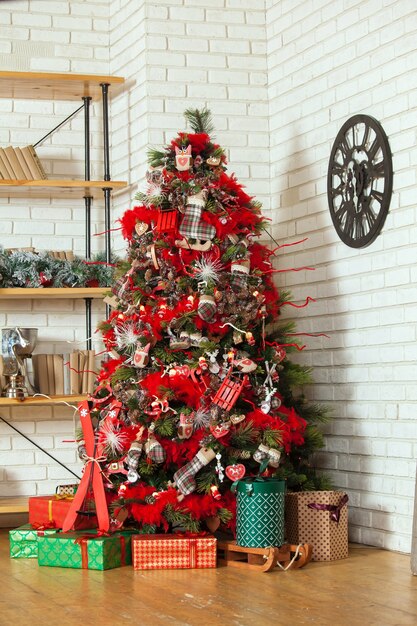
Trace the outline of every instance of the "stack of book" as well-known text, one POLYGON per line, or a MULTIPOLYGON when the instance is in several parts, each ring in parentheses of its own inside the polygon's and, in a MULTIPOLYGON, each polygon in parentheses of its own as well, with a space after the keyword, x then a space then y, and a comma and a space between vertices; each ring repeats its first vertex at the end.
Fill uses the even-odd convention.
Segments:
POLYGON ((0 396, 2 391, 5 386, 5 379, 3 373, 3 358, 0 354, 0 396))
POLYGON ((69 261, 73 261, 74 259, 74 255, 73 251, 69 250, 63 251, 52 251, 48 250, 47 252, 52 258, 57 259, 61 259, 69 261))
POLYGON ((11 180, 38 180, 47 179, 47 176, 40 160, 33 146, 29 145, 21 148, 9 146, 5 148, 0 148, 0 179, 11 180))
POLYGON ((69 355, 49 354, 34 354, 32 357, 34 377, 34 386, 40 393, 51 396, 58 395, 76 395, 92 393, 96 376, 94 371, 95 365, 95 350, 75 351, 69 355))
POLYGON ((75 257, 73 250, 61 250, 57 251, 53 250, 40 251, 33 247, 20 247, 18 248, 6 248, 5 252, 9 253, 20 252, 29 252, 36 253, 45 252, 51 257, 55 259, 60 259, 69 261, 73 261, 75 257))

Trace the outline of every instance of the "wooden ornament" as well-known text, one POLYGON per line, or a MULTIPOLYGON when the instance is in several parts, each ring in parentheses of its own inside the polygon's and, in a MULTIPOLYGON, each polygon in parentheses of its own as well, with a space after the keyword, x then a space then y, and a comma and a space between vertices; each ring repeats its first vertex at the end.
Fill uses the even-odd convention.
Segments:
POLYGON ((139 237, 145 234, 147 231, 149 227, 150 226, 146 223, 144 222, 137 222, 135 226, 135 231, 136 233, 139 237))

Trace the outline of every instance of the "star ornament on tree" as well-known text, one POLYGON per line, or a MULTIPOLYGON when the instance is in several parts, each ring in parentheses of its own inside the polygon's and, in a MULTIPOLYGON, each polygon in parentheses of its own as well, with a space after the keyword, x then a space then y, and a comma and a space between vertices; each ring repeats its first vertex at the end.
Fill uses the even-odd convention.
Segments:
POLYGON ((213 259, 210 255, 203 254, 199 260, 195 261, 194 266, 193 275, 198 281, 207 285, 210 283, 217 283, 220 279, 221 272, 224 270, 222 263, 216 258, 213 259))

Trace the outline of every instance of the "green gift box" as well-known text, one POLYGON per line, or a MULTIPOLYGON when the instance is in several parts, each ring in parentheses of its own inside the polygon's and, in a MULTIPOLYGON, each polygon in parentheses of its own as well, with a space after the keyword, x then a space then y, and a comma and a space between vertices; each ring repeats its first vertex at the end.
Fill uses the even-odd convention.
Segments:
POLYGON ((46 535, 56 534, 58 532, 56 528, 44 529, 36 528, 29 524, 27 524, 9 531, 10 553, 10 558, 37 558, 38 554, 38 545, 39 535, 43 534, 46 535))
POLYGON ((254 477, 246 477, 233 484, 232 491, 236 491, 237 501, 236 524, 236 544, 244 547, 262 547, 281 546, 284 542, 284 525, 285 481, 274 478, 254 477))
POLYGON ((110 535, 96 535, 92 533, 84 532, 61 533, 54 535, 47 535, 39 537, 38 550, 38 562, 40 566, 59 567, 83 569, 105 570, 131 564, 132 560, 131 551, 131 543, 132 531, 119 531, 110 535))

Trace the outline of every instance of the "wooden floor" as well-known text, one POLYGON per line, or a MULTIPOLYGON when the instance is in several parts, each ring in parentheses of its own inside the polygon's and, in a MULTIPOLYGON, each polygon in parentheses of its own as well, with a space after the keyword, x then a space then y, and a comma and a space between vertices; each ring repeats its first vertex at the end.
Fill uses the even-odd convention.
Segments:
POLYGON ((0 626, 28 626, 97 624, 101 626, 250 626, 294 626, 300 624, 313 624, 317 626, 415 626, 417 622, 417 577, 411 574, 409 556, 362 546, 351 546, 349 558, 342 561, 311 563, 302 569, 285 572, 277 570, 267 574, 227 567, 208 570, 133 571, 131 566, 103 572, 57 568, 39 567, 34 559, 9 559, 8 533, 2 529, 0 533, 0 626))

